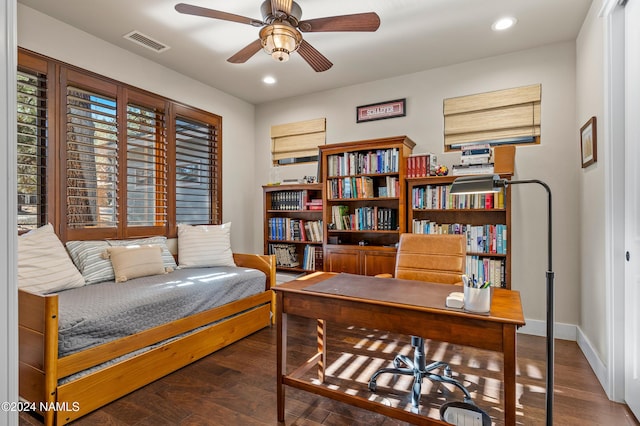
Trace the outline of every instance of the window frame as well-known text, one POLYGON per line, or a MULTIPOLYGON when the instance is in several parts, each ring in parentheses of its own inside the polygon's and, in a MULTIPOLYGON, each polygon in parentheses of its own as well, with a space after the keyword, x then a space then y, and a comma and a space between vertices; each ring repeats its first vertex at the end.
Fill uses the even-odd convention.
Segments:
POLYGON ((47 130, 46 205, 47 217, 62 240, 120 239, 162 235, 171 238, 177 237, 175 164, 176 160, 175 121, 176 117, 207 123, 215 127, 216 142, 212 152, 211 174, 211 214, 209 224, 222 224, 222 116, 194 107, 173 100, 24 49, 18 48, 18 68, 25 71, 41 73, 47 77, 47 130), (66 102, 67 85, 71 82, 74 86, 115 98, 117 103, 118 147, 118 225, 114 228, 69 228, 67 223, 66 180, 66 102), (163 109, 165 115, 164 134, 167 146, 167 166, 166 223, 161 226, 127 226, 127 108, 129 104, 163 109))

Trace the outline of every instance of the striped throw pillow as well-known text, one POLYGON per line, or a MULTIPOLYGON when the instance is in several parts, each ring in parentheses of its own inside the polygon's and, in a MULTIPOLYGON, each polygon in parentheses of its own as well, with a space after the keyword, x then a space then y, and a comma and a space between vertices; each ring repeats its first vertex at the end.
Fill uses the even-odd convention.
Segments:
POLYGON ((110 281, 114 280, 114 271, 110 260, 103 258, 102 255, 110 245, 105 241, 68 241, 66 244, 67 249, 74 263, 84 278, 86 284, 94 284, 106 281, 110 281))

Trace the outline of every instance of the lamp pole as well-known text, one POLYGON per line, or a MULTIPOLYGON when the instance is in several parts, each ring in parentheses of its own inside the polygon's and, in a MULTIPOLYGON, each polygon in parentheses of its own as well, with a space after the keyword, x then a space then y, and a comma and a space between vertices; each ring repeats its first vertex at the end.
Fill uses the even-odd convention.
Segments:
POLYGON ((540 185, 545 188, 548 196, 548 265, 546 273, 547 312, 546 315, 546 333, 547 337, 546 346, 547 363, 546 374, 546 425, 551 426, 553 423, 553 403, 554 381, 554 274, 552 267, 552 197, 550 188, 546 183, 536 179, 526 180, 509 181, 505 179, 501 179, 496 182, 505 187, 509 185, 534 183, 540 185))

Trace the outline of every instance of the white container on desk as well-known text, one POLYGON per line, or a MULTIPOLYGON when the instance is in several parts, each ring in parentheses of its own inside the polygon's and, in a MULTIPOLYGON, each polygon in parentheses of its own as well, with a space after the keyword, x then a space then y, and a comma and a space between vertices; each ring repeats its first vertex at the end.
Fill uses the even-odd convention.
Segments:
POLYGON ((490 285, 485 288, 478 288, 465 285, 464 288, 464 308, 466 311, 478 313, 489 313, 491 306, 491 299, 492 289, 490 285))

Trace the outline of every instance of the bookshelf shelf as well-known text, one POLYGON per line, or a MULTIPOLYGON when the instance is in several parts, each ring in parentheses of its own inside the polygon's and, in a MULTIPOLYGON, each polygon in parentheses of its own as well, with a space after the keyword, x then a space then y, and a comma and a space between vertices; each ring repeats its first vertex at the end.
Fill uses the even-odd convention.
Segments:
MULTIPOLYGON (((467 274, 492 281, 493 285, 511 288, 511 211, 510 188, 506 188, 501 195, 453 195, 448 193, 448 189, 457 176, 438 176, 438 177, 407 178, 407 205, 408 215, 407 232, 444 233, 461 233, 467 235, 467 274), (430 207, 420 207, 428 203, 430 207)), ((499 175, 507 179, 511 178, 511 172, 499 175)))
POLYGON ((323 216, 325 243, 324 247, 325 271, 334 272, 346 272, 367 275, 393 272, 395 268, 395 248, 401 232, 406 232, 406 174, 407 158, 416 144, 405 136, 392 137, 326 145, 320 146, 321 162, 321 173, 325 197, 323 216))
POLYGON ((312 272, 316 270, 323 270, 323 234, 324 228, 322 222, 323 185, 319 184, 287 184, 289 185, 263 186, 264 218, 264 254, 276 254, 276 268, 281 271, 296 272, 312 272))

